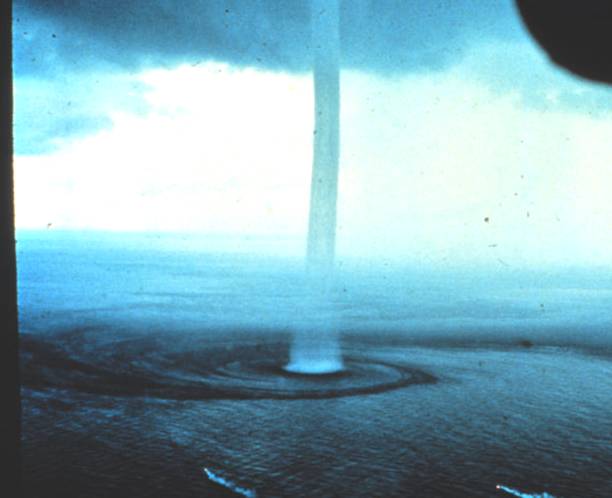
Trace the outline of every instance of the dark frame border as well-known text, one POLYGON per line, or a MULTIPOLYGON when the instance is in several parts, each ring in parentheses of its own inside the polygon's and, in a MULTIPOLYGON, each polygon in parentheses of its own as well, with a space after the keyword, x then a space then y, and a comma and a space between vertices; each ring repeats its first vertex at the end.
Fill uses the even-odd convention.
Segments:
POLYGON ((0 49, 1 55, 0 78, 0 156, 1 192, 0 197, 1 229, 0 270, 1 274, 0 307, 0 335, 2 339, 0 345, 4 357, 1 363, 0 374, 6 385, 1 409, 4 419, 1 425, 1 439, 4 452, 2 490, 9 496, 22 497, 20 444, 21 434, 21 419, 19 365, 19 351, 15 233, 14 219, 13 144, 12 124, 13 120, 12 69, 12 1, 0 1, 0 49))

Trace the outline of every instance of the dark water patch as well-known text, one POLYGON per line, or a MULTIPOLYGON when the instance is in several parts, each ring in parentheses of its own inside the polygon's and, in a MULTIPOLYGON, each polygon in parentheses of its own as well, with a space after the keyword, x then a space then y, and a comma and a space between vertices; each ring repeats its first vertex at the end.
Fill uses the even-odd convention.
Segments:
POLYGON ((52 431, 47 431, 44 438, 39 440, 26 439, 23 444, 23 453, 27 455, 23 465, 24 496, 30 497, 97 498, 112 496, 141 496, 188 497, 205 496, 234 497, 238 495, 204 479, 192 456, 166 441, 140 437, 139 433, 123 429, 122 434, 124 447, 114 447, 94 433, 84 434, 79 431, 56 428, 52 431))
POLYGON ((204 466, 261 496, 285 496, 492 497, 499 482, 521 490, 547 491, 555 496, 610 496, 610 415, 611 363, 559 348, 507 346, 495 348, 400 347, 379 334, 363 339, 343 337, 343 347, 351 366, 345 373, 324 377, 289 376, 281 372, 289 347, 283 335, 244 334, 237 340, 225 335, 225 342, 198 335, 125 334, 111 329, 103 335, 74 332, 58 335, 54 342, 24 334, 23 373, 34 377, 22 391, 24 480, 28 483, 26 496, 221 496, 202 472, 204 466), (215 387, 224 390, 247 384, 252 391, 287 388, 281 384, 297 383, 305 390, 349 382, 354 388, 376 376, 401 380, 404 368, 430 373, 441 379, 437 384, 391 389, 377 395, 366 394, 326 398, 294 399, 291 403, 266 397, 176 399, 160 395, 186 387, 202 389, 203 371, 215 387), (119 379, 135 379, 136 394, 127 394, 119 379), (160 383, 143 396, 142 379, 154 379, 160 383), (73 369, 57 366, 62 358, 70 359, 78 378, 71 377, 73 369), (95 394, 95 385, 99 380, 104 395, 95 394), (47 388, 35 383, 46 378, 47 388), (78 386, 90 385, 92 394, 78 386), (108 382, 109 373, 120 376, 108 382))
POLYGON ((522 351, 526 353, 532 351, 552 351, 586 355, 604 359, 612 360, 612 345, 595 341, 591 343, 580 337, 591 332, 586 327, 576 328, 570 327, 561 330, 557 327, 552 327, 543 331, 508 331, 502 328, 488 327, 485 331, 473 329, 460 330, 456 332, 442 332, 434 330, 430 332, 425 330, 407 328, 399 331, 392 330, 364 328, 362 329, 352 329, 342 334, 344 344, 350 346, 354 344, 362 348, 369 348, 388 347, 405 348, 422 347, 426 348, 477 351, 522 351), (557 331, 562 332, 561 337, 554 337, 557 331))

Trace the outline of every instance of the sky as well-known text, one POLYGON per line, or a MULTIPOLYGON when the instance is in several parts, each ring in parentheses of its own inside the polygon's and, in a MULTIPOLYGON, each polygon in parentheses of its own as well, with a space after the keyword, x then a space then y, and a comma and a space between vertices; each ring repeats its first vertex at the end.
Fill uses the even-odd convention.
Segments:
MULTIPOLYGON (((86 2, 19 0, 14 1, 14 101, 16 228, 192 232, 197 234, 256 235, 305 239, 312 160, 313 106, 308 4, 304 1, 241 0, 125 1, 113 5, 97 0, 86 2)), ((337 253, 438 265, 478 262, 512 266, 612 265, 612 87, 582 80, 553 65, 525 31, 512 1, 449 0, 440 2, 343 0, 341 14, 341 144, 337 253)))

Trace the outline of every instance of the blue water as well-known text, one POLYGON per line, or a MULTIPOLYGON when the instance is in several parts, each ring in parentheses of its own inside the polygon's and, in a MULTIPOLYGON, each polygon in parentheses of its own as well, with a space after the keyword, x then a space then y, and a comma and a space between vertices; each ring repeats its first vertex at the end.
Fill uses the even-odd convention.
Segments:
MULTIPOLYGON (((268 328, 292 328, 309 319, 302 314, 303 287, 303 261, 300 254, 288 255, 286 250, 275 254, 273 245, 265 252, 257 240, 233 245, 233 252, 223 252, 217 239, 198 238, 193 242, 185 235, 75 233, 49 232, 18 232, 18 279, 21 331, 46 333, 75 325, 105 323, 110 319, 116 326, 140 324, 169 330, 196 331, 204 329, 247 327, 268 328)), ((583 268, 532 270, 505 267, 489 268, 449 267, 445 269, 384 264, 373 261, 341 260, 338 265, 333 305, 340 330, 397 332, 410 337, 505 341, 521 337, 548 344, 612 346, 612 268, 583 268)))
MULTIPOLYGON (((444 267, 430 268, 340 259, 332 306, 344 350, 386 363, 422 369, 438 379, 436 384, 411 386, 377 394, 333 399, 272 400, 171 400, 142 395, 94 394, 57 381, 71 360, 129 365, 126 369, 169 351, 201 354, 205 363, 208 349, 199 342, 201 338, 225 340, 228 355, 251 334, 255 343, 313 323, 303 305, 303 266, 298 244, 256 239, 191 238, 185 235, 70 233, 48 231, 17 233, 20 332, 29 345, 27 368, 35 368, 49 345, 61 353, 46 359, 36 382, 23 386, 23 451, 25 479, 31 496, 52 496, 50 489, 67 496, 155 496, 231 496, 231 491, 203 477, 202 468, 260 496, 504 496, 497 484, 532 494, 547 492, 556 497, 612 496, 612 270, 584 268, 542 269, 444 267), (156 352, 147 340, 154 337, 156 352)), ((168 374, 160 365, 159 378, 168 374)))

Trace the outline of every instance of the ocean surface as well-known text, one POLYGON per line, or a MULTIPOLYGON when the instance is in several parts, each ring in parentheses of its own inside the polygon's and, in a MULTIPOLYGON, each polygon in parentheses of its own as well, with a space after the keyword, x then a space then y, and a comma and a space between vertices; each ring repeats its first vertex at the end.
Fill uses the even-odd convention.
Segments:
POLYGON ((228 240, 172 234, 117 234, 47 230, 17 232, 18 281, 22 368, 23 476, 27 497, 128 496, 221 496, 480 497, 511 496, 497 484, 530 494, 546 492, 556 497, 612 497, 612 269, 592 268, 520 269, 500 263, 499 267, 423 267, 373 261, 339 260, 327 316, 333 317, 327 325, 312 317, 316 312, 306 304, 302 255, 270 240, 228 240), (286 361, 293 331, 327 326, 337 331, 349 373, 341 378, 290 378, 276 372, 286 361))

